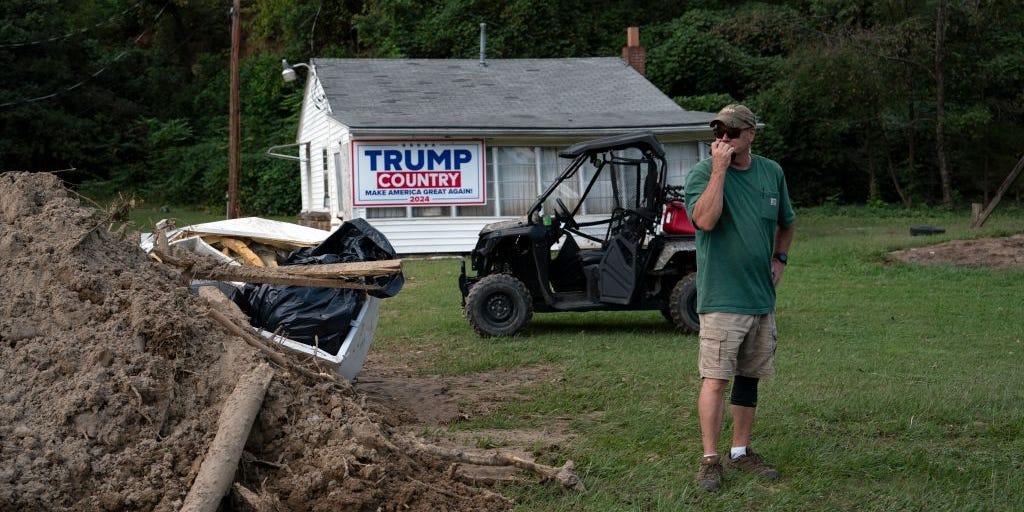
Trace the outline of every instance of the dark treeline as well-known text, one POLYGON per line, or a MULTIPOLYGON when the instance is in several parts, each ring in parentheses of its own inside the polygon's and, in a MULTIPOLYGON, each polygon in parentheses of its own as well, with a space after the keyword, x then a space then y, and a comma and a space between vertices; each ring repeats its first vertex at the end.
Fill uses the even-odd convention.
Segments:
MULTIPOLYGON (((298 170, 293 162, 265 157, 267 147, 294 142, 303 84, 280 81, 280 59, 303 63, 311 57, 475 58, 479 51, 478 23, 487 22, 489 58, 615 56, 621 53, 627 26, 640 25, 649 79, 685 108, 712 111, 737 100, 752 106, 768 126, 757 135, 756 150, 783 163, 799 204, 886 202, 897 205, 957 205, 988 200, 1024 151, 1024 139, 1014 134, 1024 120, 1024 9, 1011 0, 795 0, 766 2, 524 0, 243 0, 244 45, 241 72, 243 155, 242 203, 247 214, 291 214, 299 210, 298 170)), ((64 171, 63 177, 101 195, 130 191, 157 203, 223 205, 227 178, 230 0, 6 0, 0 4, 0 156, 0 170, 64 171)))

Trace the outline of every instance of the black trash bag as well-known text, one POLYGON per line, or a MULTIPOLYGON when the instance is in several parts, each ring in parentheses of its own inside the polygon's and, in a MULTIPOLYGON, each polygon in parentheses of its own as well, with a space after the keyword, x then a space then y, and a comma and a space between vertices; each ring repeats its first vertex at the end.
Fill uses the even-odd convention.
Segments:
MULTIPOLYGON (((279 331, 289 339, 319 348, 333 355, 337 354, 364 302, 363 291, 344 288, 322 288, 248 283, 233 299, 250 318, 252 325, 273 332, 279 331)), ((394 259, 398 256, 386 237, 362 219, 355 219, 344 223, 317 247, 294 250, 282 265, 311 265, 394 259)), ((404 276, 400 273, 394 275, 363 279, 363 283, 381 286, 381 290, 366 292, 375 297, 384 298, 395 296, 404 285, 404 276)))
MULTIPOLYGON (((327 264, 396 259, 397 254, 385 236, 363 219, 354 219, 344 223, 321 244, 313 248, 303 248, 292 252, 283 265, 327 264)), ((374 278, 364 278, 364 283, 379 286, 381 290, 367 292, 372 296, 380 298, 394 297, 404 285, 404 277, 402 273, 374 278)))

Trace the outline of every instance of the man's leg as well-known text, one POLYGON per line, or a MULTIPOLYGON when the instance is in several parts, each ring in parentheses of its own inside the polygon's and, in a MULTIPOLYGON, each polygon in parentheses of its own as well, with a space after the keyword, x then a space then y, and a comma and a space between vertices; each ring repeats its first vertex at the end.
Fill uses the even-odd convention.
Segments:
POLYGON ((717 449, 717 444, 721 431, 724 408, 724 390, 735 372, 736 357, 745 332, 747 332, 752 317, 725 313, 700 314, 701 329, 700 333, 699 370, 702 379, 698 399, 698 411, 701 429, 703 455, 696 479, 697 486, 709 491, 716 491, 721 487, 723 468, 717 449))
POLYGON ((730 401, 733 420, 733 427, 732 448, 734 452, 741 448, 746 447, 749 443, 756 412, 759 378, 736 375, 734 379, 730 401))
POLYGON ((703 454, 708 455, 717 454, 717 443, 721 430, 724 407, 724 393, 729 381, 735 374, 738 352, 745 336, 754 320, 753 316, 724 313, 708 313, 700 315, 700 340, 698 368, 702 380, 698 398, 698 410, 702 436, 703 454))
POLYGON ((774 468, 765 462, 761 456, 753 451, 749 446, 750 436, 756 408, 736 405, 730 405, 734 419, 732 447, 738 452, 740 447, 744 448, 744 452, 734 458, 730 455, 728 465, 757 475, 768 480, 773 480, 779 477, 779 472, 774 468))
POLYGON ((728 381, 720 379, 704 378, 698 395, 698 409, 701 431, 703 450, 704 455, 717 454, 717 444, 721 429, 724 407, 723 394, 728 381))
POLYGON ((720 457, 717 452, 717 443, 720 433, 724 409, 723 394, 727 380, 711 378, 703 378, 698 396, 698 409, 701 431, 703 450, 703 454, 696 478, 696 482, 699 487, 712 492, 717 491, 722 485, 723 468, 720 457))
POLYGON ((779 477, 779 472, 766 463, 761 456, 750 449, 750 439, 756 412, 758 380, 762 377, 768 377, 774 373, 774 356, 776 345, 776 337, 774 317, 771 313, 759 316, 744 341, 737 358, 737 374, 734 381, 731 405, 731 411, 734 419, 732 445, 736 458, 729 458, 729 465, 758 475, 766 479, 772 480, 779 477))
POLYGON ((733 420, 732 447, 745 447, 749 445, 753 425, 755 417, 756 408, 736 405, 730 405, 733 420))

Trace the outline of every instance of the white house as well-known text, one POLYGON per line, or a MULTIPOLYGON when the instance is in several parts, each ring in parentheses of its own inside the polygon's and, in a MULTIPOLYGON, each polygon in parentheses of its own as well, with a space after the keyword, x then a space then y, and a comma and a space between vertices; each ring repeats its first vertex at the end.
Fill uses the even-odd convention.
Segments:
MULTIPOLYGON (((484 224, 521 217, 567 161, 559 161, 558 151, 583 140, 641 130, 654 132, 666 148, 670 182, 682 183, 686 173, 708 151, 702 142, 712 139, 709 123, 715 114, 684 110, 643 77, 643 52, 633 28, 623 58, 493 59, 312 59, 297 134, 301 174, 303 223, 328 228, 354 217, 364 218, 386 235, 400 254, 427 253, 462 253, 471 251, 484 224)), ((584 213, 600 213, 600 197, 584 207, 584 213)))

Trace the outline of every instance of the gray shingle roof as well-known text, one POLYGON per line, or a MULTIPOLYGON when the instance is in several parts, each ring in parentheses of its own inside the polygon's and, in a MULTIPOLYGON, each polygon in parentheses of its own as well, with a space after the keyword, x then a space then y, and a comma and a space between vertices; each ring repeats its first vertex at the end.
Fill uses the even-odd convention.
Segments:
POLYGON ((684 110, 619 58, 564 58, 560 59, 494 59, 481 66, 478 60, 414 59, 313 59, 313 63, 335 119, 353 130, 451 130, 468 129, 521 133, 555 131, 567 133, 614 129, 647 129, 659 132, 705 131, 714 114, 684 110))

